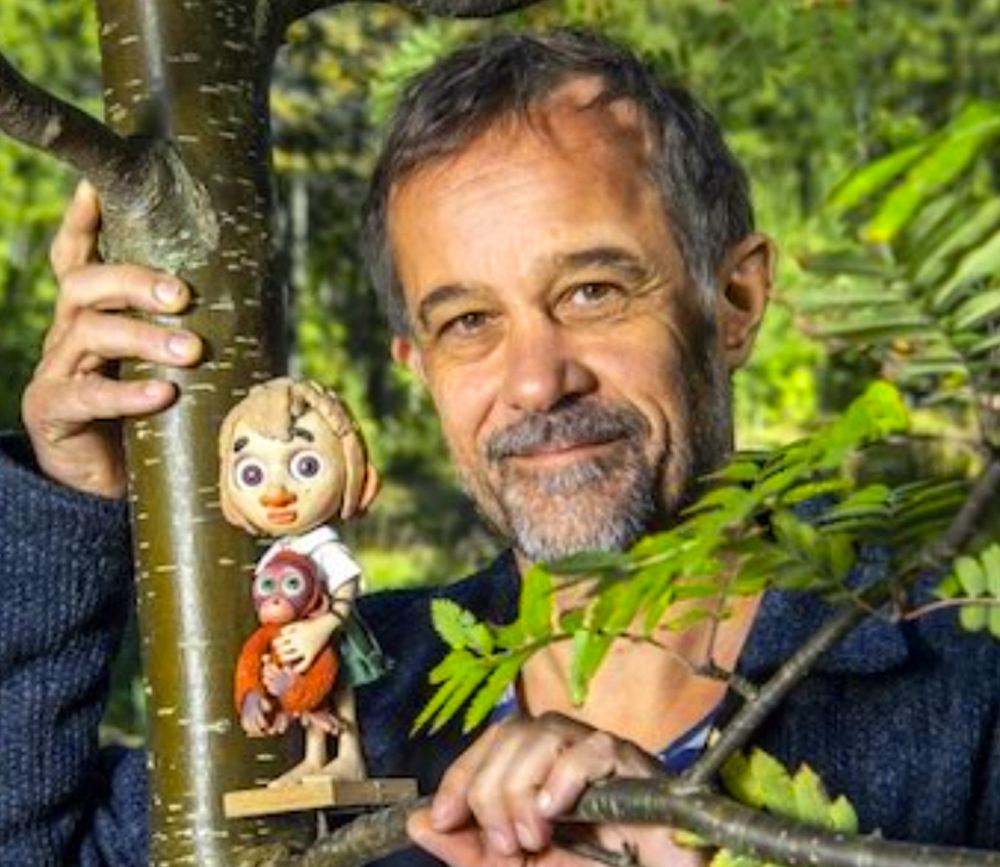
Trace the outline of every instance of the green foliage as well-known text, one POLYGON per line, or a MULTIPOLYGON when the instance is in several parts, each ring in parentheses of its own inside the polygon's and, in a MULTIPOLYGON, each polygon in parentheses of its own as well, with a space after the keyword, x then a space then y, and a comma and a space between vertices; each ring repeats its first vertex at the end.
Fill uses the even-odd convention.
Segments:
POLYGON ((484 721, 504 688, 513 682, 521 665, 535 653, 556 642, 571 643, 570 697, 579 704, 616 637, 655 643, 662 630, 680 630, 727 615, 730 601, 771 588, 817 592, 835 600, 852 597, 858 589, 850 581, 860 546, 886 546, 890 575, 914 577, 919 566, 918 551, 947 527, 967 490, 962 480, 908 480, 899 484, 857 482, 859 469, 872 446, 907 432, 909 418, 898 390, 884 382, 875 382, 843 413, 808 438, 768 452, 741 452, 710 479, 712 485, 673 528, 644 538, 628 553, 590 553, 532 569, 524 579, 518 617, 511 625, 487 625, 452 603, 435 602, 434 623, 450 650, 431 677, 439 689, 415 725, 441 727, 472 698, 463 718, 466 730, 484 721), (556 612, 555 595, 565 589, 584 590, 583 601, 556 612))
MULTIPOLYGON (((795 819, 805 824, 846 833, 857 833, 858 821, 853 807, 843 795, 831 799, 822 782, 808 765, 803 765, 792 775, 772 756, 760 749, 753 749, 748 757, 740 753, 732 755, 721 771, 722 782, 727 791, 742 803, 777 815, 795 819)), ((711 867, 771 867, 773 866, 723 849, 715 854, 710 863, 711 867)))
POLYGON ((937 588, 939 597, 961 603, 959 618, 963 627, 970 631, 987 631, 996 638, 1000 640, 1000 544, 993 544, 983 550, 976 556, 964 556, 956 559, 953 571, 937 588), (975 604, 979 600, 983 604, 975 604))

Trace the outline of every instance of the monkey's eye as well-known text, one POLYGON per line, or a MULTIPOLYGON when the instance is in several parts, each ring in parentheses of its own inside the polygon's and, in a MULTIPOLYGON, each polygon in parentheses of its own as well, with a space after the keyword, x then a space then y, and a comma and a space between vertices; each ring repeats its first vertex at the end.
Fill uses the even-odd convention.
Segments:
POLYGON ((320 454, 313 450, 304 450, 295 453, 289 463, 289 470, 291 477, 299 481, 307 481, 316 477, 323 469, 324 461, 320 454))
POLYGON ((269 574, 259 574, 254 582, 253 591, 254 597, 262 598, 272 596, 275 592, 277 585, 275 578, 269 574))
POLYGON ((286 572, 282 577, 282 589, 285 595, 289 597, 295 597, 301 594, 305 587, 305 582, 302 576, 295 572, 286 572))
POLYGON ((254 457, 246 456, 237 461, 233 470, 233 477, 236 487, 243 490, 248 490, 260 487, 266 479, 266 472, 262 463, 254 457))

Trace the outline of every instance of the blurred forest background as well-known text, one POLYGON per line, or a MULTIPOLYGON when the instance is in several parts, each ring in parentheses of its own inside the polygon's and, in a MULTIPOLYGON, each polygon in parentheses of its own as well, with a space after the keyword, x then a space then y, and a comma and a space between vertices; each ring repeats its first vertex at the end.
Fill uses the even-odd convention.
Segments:
MULTIPOLYGON (((975 279, 991 282, 1000 262, 1000 152, 995 148, 1000 87, 1000 0, 663 0, 544 0, 535 7, 490 23, 426 20, 388 7, 345 5, 298 23, 280 60, 272 99, 281 202, 279 225, 287 241, 294 371, 333 384, 345 394, 362 420, 387 485, 372 513, 347 533, 365 565, 370 586, 451 580, 483 560, 496 546, 454 485, 430 407, 421 392, 389 363, 387 332, 365 282, 356 253, 357 215, 384 121, 402 81, 449 47, 487 29, 587 23, 629 42, 656 64, 665 78, 688 86, 714 111, 753 178, 759 225, 777 239, 781 251, 779 288, 755 356, 736 384, 739 446, 770 445, 803 435, 822 417, 837 412, 862 390, 879 363, 856 342, 820 342, 810 335, 810 299, 849 291, 860 280, 896 280, 893 274, 926 247, 901 233, 927 205, 928 194, 961 187, 945 207, 950 226, 942 261, 978 255, 975 279), (978 234, 958 244, 955 233, 975 205, 983 205, 978 234), (885 186, 906 171, 906 193, 885 197, 885 186)), ((53 162, 0 138, 0 428, 17 427, 19 395, 37 357, 55 289, 47 264, 47 246, 76 178, 53 162)), ((2 0, 0 34, 4 50, 26 75, 94 113, 100 113, 99 61, 91 0, 2 0)), ((941 367, 935 370, 935 397, 963 383, 941 367)), ((934 423, 961 425, 962 413, 934 423)), ((906 355, 906 335, 901 330, 897 355, 906 355)))

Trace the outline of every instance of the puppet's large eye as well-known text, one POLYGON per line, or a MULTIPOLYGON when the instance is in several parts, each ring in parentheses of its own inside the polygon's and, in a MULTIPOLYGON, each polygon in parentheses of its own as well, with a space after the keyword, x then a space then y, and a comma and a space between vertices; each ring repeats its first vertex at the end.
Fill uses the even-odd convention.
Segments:
POLYGON ((308 481, 319 475, 324 465, 323 459, 319 453, 313 450, 304 450, 295 453, 289 463, 289 471, 291 476, 298 481, 308 481))
POLYGON ((295 598, 302 594, 305 588, 305 581, 302 575, 297 572, 290 570, 282 574, 282 589, 286 597, 295 598))
POLYGON ((237 488, 245 490, 258 488, 263 484, 266 478, 266 473, 263 465, 258 459, 248 456, 238 460, 233 469, 233 479, 237 488))
POLYGON ((275 592, 277 584, 273 576, 267 573, 264 573, 257 576, 254 582, 253 589, 253 595, 258 598, 264 598, 272 596, 275 592))

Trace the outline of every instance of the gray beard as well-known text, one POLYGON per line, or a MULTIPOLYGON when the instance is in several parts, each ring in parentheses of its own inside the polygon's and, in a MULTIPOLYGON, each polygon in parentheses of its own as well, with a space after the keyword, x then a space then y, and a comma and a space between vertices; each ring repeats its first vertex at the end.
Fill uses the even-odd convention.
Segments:
POLYGON ((648 431, 646 420, 632 408, 608 407, 593 401, 576 401, 549 412, 529 414, 512 426, 494 434, 487 443, 487 460, 498 469, 501 482, 497 497, 498 514, 486 515, 531 562, 551 562, 585 550, 604 551, 625 549, 635 542, 651 523, 657 511, 657 472, 646 459, 642 447, 648 431), (576 444, 610 443, 600 454, 557 471, 531 472, 508 460, 552 441, 576 444))
POLYGON ((501 485, 494 498, 476 497, 476 486, 466 479, 466 487, 486 518, 531 562, 553 562, 586 551, 624 551, 645 534, 668 523, 694 498, 699 477, 720 467, 732 448, 731 395, 727 373, 707 363, 689 368, 689 442, 670 442, 670 449, 652 464, 642 449, 650 431, 644 416, 630 407, 610 407, 591 399, 576 400, 544 413, 532 413, 491 436, 486 445, 486 460, 499 471, 501 485), (548 443, 611 443, 596 456, 556 471, 532 472, 506 460, 548 443), (672 481, 667 479, 668 467, 677 475, 672 481))

